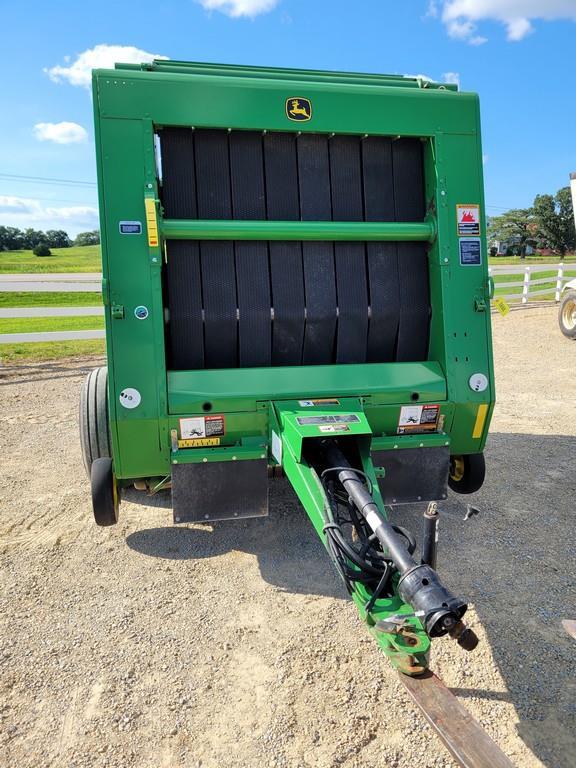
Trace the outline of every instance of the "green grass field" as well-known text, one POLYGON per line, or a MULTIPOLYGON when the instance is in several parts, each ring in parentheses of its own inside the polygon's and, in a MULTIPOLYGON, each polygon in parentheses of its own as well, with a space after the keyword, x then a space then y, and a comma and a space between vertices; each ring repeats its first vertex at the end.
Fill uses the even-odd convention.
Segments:
POLYGON ((98 330, 104 328, 104 317, 92 316, 64 317, 57 317, 19 318, 0 318, 0 333, 27 333, 52 331, 98 330))
POLYGON ((73 272, 101 272, 100 246, 84 246, 56 249, 52 249, 52 257, 37 257, 29 250, 0 252, 0 273, 15 273, 24 272, 28 273, 73 272))
POLYGON ((100 293, 86 292, 45 292, 0 292, 0 309, 17 308, 50 307, 93 307, 102 305, 102 297, 100 293))
POLYGON ((81 356, 103 356, 105 352, 105 340, 82 340, 81 341, 53 342, 14 344, 0 344, 0 364, 5 365, 23 363, 56 361, 60 359, 81 356))

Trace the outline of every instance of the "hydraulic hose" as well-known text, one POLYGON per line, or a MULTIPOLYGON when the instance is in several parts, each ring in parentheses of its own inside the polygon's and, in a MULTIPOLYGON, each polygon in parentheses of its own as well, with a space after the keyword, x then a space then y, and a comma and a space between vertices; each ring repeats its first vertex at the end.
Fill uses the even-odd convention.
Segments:
POLYGON ((384 551, 388 553, 400 575, 398 586, 399 593, 403 600, 412 606, 416 614, 422 616, 427 633, 431 637, 442 636, 452 631, 460 622, 467 608, 466 603, 454 596, 442 585, 436 572, 428 564, 418 564, 406 548, 406 541, 380 513, 379 509, 365 483, 363 474, 352 467, 335 441, 324 439, 321 443, 327 467, 334 468, 334 473, 346 491, 351 501, 378 539, 384 551))

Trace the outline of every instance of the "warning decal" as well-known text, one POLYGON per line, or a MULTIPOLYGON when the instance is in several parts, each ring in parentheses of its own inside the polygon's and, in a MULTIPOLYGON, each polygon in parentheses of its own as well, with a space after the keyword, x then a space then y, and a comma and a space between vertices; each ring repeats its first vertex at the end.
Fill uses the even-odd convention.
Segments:
POLYGON ((437 429, 440 405, 423 405, 421 406, 402 406, 400 413, 397 434, 415 434, 427 432, 436 432, 437 429))
POLYGON ((210 447, 219 446, 220 444, 220 438, 216 437, 210 438, 204 438, 188 439, 178 440, 178 448, 184 448, 210 447))
POLYGON ((482 257, 481 238, 460 238, 459 242, 460 264, 462 266, 480 266, 482 262, 482 257))
POLYGON ((318 427, 319 431, 324 433, 347 432, 351 428, 346 424, 330 424, 326 425, 322 425, 318 427))
POLYGON ((480 206, 476 204, 471 205, 457 204, 457 215, 458 235, 461 237, 476 237, 480 236, 480 206))
POLYGON ((323 399, 319 399, 303 400, 298 401, 301 408, 302 407, 326 406, 330 406, 332 405, 336 406, 340 405, 340 401, 338 399, 330 398, 323 399))
POLYGON ((297 417, 297 421, 300 426, 328 424, 345 423, 356 423, 360 421, 359 417, 354 414, 344 414, 346 415, 337 414, 335 415, 326 415, 306 417, 297 417))
POLYGON ((146 219, 148 234, 148 239, 149 247, 158 247, 158 231, 156 211, 156 205, 154 199, 150 198, 144 198, 146 219))
POLYGON ((224 415, 210 415, 204 417, 180 418, 180 435, 182 440, 196 440, 225 435, 224 415))

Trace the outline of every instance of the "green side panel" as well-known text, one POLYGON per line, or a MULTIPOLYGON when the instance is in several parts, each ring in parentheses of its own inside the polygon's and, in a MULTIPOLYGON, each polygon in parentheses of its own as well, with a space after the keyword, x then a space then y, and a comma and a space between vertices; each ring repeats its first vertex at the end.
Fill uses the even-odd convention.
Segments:
POLYGON ((144 237, 127 237, 120 234, 119 222, 123 220, 145 222, 144 199, 147 184, 155 185, 152 126, 141 120, 102 120, 99 125, 97 148, 103 252, 103 288, 105 308, 109 378, 109 402, 115 472, 119 478, 155 475, 169 471, 169 443, 162 440, 167 433, 167 424, 162 419, 167 409, 162 295, 160 277, 161 261, 160 252, 151 252, 144 237), (141 405, 133 410, 120 406, 120 394, 127 388, 136 389, 141 397, 141 405), (138 320, 133 313, 138 305, 146 306, 150 312, 147 320, 138 320), (111 305, 123 307, 123 318, 112 318, 111 305), (146 171, 146 159, 151 171, 146 171))

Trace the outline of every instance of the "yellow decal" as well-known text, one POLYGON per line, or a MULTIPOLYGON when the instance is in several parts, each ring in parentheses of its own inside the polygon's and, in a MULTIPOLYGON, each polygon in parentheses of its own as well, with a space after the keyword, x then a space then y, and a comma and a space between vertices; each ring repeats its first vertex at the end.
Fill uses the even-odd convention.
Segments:
POLYGON ((208 438, 182 439, 178 440, 178 448, 190 448, 203 447, 220 446, 220 437, 211 437, 208 438))
POLYGON ((291 97, 286 100, 285 106, 286 114, 289 120, 298 121, 310 121, 312 114, 312 106, 309 99, 300 97, 291 97))
POLYGON ((145 198, 145 208, 149 247, 158 247, 158 230, 155 201, 151 198, 145 198))
POLYGON ((510 311, 510 307, 504 299, 500 297, 494 299, 494 304, 497 310, 501 315, 505 317, 510 311))
POLYGON ((483 432, 489 407, 487 404, 480 404, 478 408, 476 420, 472 436, 473 439, 478 439, 482 437, 483 432))

